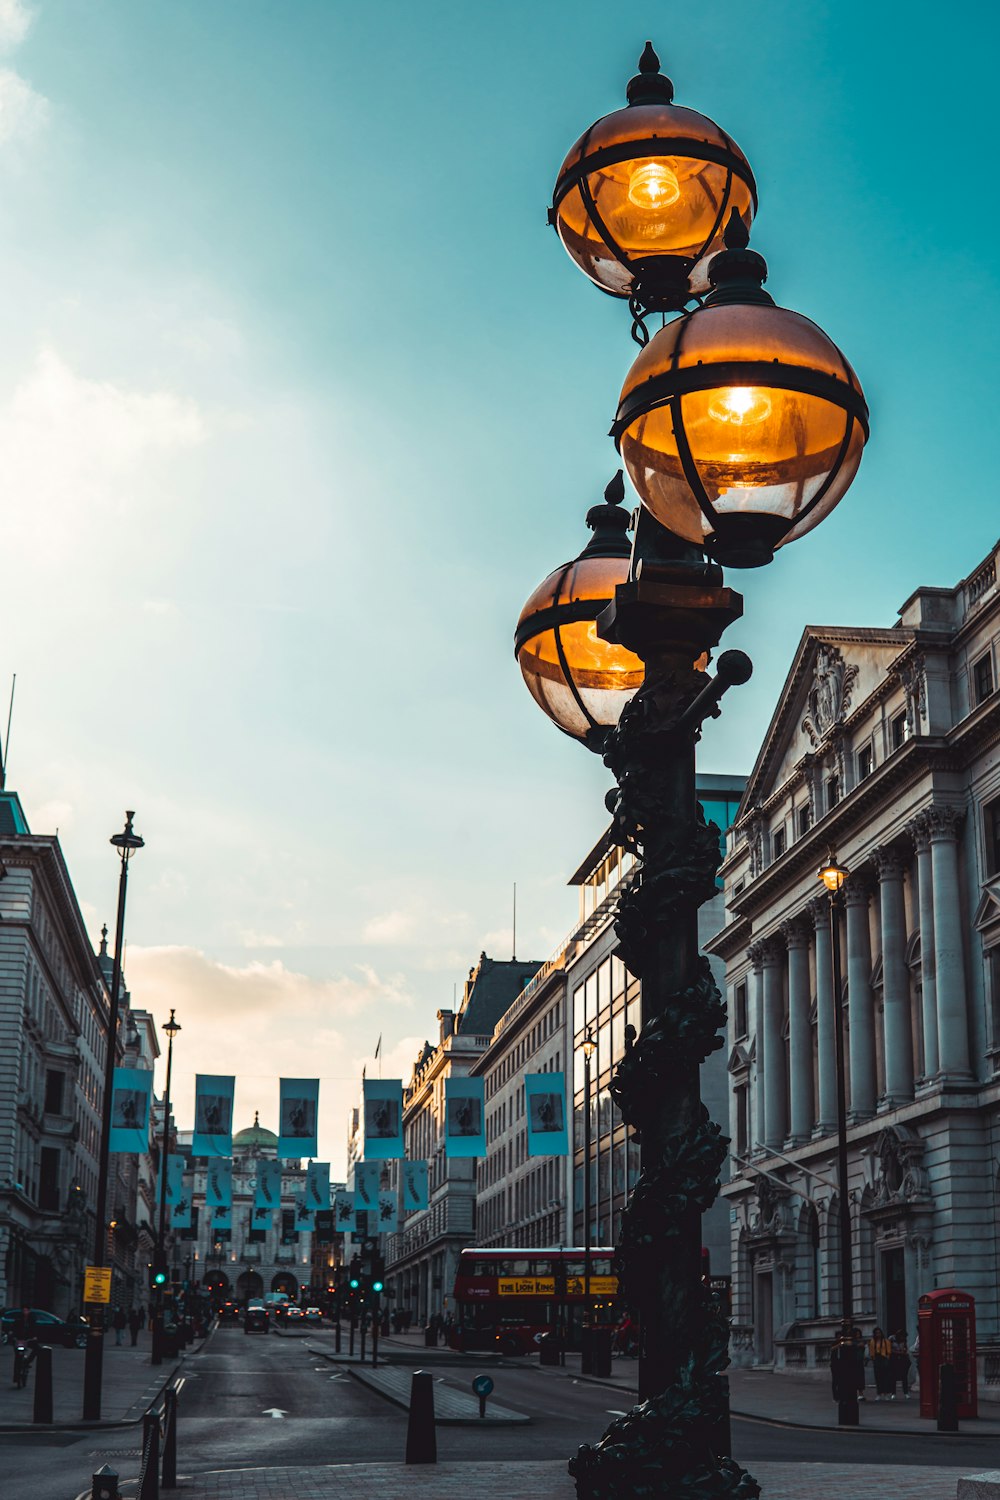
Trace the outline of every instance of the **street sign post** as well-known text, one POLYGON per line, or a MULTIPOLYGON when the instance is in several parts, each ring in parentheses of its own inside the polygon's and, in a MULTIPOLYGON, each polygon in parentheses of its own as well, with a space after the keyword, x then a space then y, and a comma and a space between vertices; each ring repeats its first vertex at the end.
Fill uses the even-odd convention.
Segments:
POLYGON ((472 1386, 474 1393, 478 1396, 480 1408, 479 1415, 482 1420, 486 1414, 486 1400, 494 1388, 494 1381, 487 1375, 478 1375, 472 1379, 472 1386))

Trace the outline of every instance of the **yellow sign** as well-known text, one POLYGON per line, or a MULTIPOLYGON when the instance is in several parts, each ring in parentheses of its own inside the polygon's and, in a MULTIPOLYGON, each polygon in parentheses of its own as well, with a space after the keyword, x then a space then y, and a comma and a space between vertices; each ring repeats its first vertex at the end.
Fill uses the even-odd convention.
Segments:
POLYGON ((555 1296, 555 1283, 554 1278, 545 1278, 523 1277, 521 1278, 499 1278, 498 1283, 498 1295, 539 1296, 555 1296))
MULTIPOLYGON (((614 1276, 601 1276, 591 1275, 590 1280, 590 1296, 616 1296, 618 1291, 618 1279, 614 1276)), ((581 1296, 585 1295, 585 1277, 568 1277, 567 1282, 567 1294, 581 1296)))
POLYGON ((111 1268, 97 1267, 86 1267, 84 1273, 84 1281, 83 1302, 89 1303, 110 1304, 112 1272, 111 1268))

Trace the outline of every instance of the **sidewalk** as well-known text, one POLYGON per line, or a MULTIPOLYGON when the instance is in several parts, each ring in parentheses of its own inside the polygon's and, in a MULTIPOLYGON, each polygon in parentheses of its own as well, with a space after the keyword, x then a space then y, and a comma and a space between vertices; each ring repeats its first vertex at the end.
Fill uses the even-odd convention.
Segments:
MULTIPOLYGON (((562 1459, 553 1462, 455 1463, 408 1467, 400 1464, 347 1464, 316 1467, 263 1468, 216 1471, 192 1477, 178 1476, 184 1500, 467 1500, 470 1495, 479 1500, 575 1500, 575 1486, 562 1459)), ((782 1464, 762 1462, 751 1467, 766 1500, 897 1500, 955 1500, 960 1470, 892 1465, 782 1464)), ((123 1495, 135 1496, 136 1480, 122 1484, 123 1495)))
MULTIPOLYGON (((136 1348, 130 1348, 128 1340, 121 1348, 115 1345, 113 1331, 105 1335, 102 1386, 102 1417, 99 1423, 83 1423, 82 1414, 85 1354, 82 1350, 53 1348, 53 1423, 35 1426, 32 1422, 35 1371, 33 1366, 26 1388, 17 1390, 12 1384, 13 1346, 0 1347, 0 1432, 28 1430, 39 1433, 66 1426, 93 1428, 129 1423, 137 1420, 181 1366, 181 1359, 167 1359, 159 1366, 150 1365, 149 1333, 142 1331, 136 1348)), ((202 1345, 192 1345, 190 1352, 202 1345)))

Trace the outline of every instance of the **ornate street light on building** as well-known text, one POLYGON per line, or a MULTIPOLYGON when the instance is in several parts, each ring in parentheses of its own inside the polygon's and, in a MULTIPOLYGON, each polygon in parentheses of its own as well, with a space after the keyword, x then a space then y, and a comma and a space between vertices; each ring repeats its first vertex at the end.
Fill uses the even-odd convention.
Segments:
MULTIPOLYGON (((168 1037, 161 1153, 157 1236, 156 1241, 156 1264, 162 1267, 166 1266, 166 1209, 169 1148, 170 1098, 172 1074, 172 1053, 174 1038, 182 1028, 175 1020, 175 1010, 171 1008, 168 1021, 162 1024, 162 1028, 168 1037)), ((151 1351, 151 1364, 162 1364, 163 1350, 163 1336, 164 1291, 161 1285, 156 1292, 156 1305, 152 1330, 151 1351)))
MULTIPOLYGON (((144 840, 133 831, 134 811, 128 810, 123 831, 110 839, 111 844, 118 849, 121 861, 111 988, 109 1006, 97 1193, 93 1265, 100 1268, 106 1265, 108 1236, 107 1209, 112 1103, 116 1061, 125 913, 129 861, 134 852, 144 846, 144 840)), ((95 1306, 91 1308, 90 1326, 85 1355, 83 1413, 84 1421, 99 1421, 101 1414, 103 1363, 103 1306, 95 1306)))
MULTIPOLYGON (((841 893, 848 873, 831 851, 817 873, 828 893, 835 1050, 837 1128, 837 1180, 839 1207, 839 1254, 841 1289, 841 1314, 844 1334, 853 1329, 853 1299, 852 1244, 848 1172, 846 1105, 846 1076, 839 932, 839 911, 842 898, 841 893)), ((857 1426, 860 1421, 857 1384, 849 1379, 846 1386, 838 1380, 838 1420, 841 1425, 857 1426)))
MULTIPOLYGON (((695 792, 695 747, 705 718, 717 715, 726 688, 748 680, 753 667, 741 651, 722 652, 713 679, 702 669, 727 626, 742 615, 742 597, 724 585, 720 564, 755 567, 820 520, 844 494, 857 470, 869 426, 863 396, 848 363, 815 325, 775 306, 762 287, 767 267, 747 246, 747 229, 757 194, 728 137, 701 153, 702 168, 675 172, 679 136, 642 128, 638 93, 634 129, 595 126, 559 174, 552 217, 569 251, 604 290, 631 299, 634 335, 645 343, 644 312, 684 307, 697 290, 690 273, 713 251, 706 273, 713 290, 707 304, 672 321, 647 344, 626 381, 613 431, 641 500, 628 573, 595 623, 597 636, 643 661, 643 681, 606 734, 603 757, 619 784, 607 799, 615 841, 637 857, 637 875, 620 898, 614 926, 624 964, 642 983, 642 1028, 616 1069, 610 1090, 641 1152, 641 1174, 623 1218, 616 1262, 623 1296, 640 1321, 639 1404, 571 1462, 579 1496, 596 1500, 629 1500, 638 1493, 684 1493, 691 1500, 749 1500, 759 1489, 728 1451, 728 1323, 701 1277, 701 1217, 715 1199, 727 1142, 700 1102, 700 1064, 723 1043, 724 1006, 698 944, 697 909, 715 895, 720 835, 704 819, 695 792), (657 266, 610 228, 616 201, 623 210, 615 224, 633 224, 623 202, 659 193, 665 209, 710 182, 716 165, 725 171, 711 193, 718 221, 681 249, 672 230, 649 242, 664 247, 657 266), (644 168, 666 162, 677 181, 674 186, 644 168), (571 186, 588 217, 571 218, 571 186)), ((656 59, 647 47, 637 85, 653 95, 656 59)))

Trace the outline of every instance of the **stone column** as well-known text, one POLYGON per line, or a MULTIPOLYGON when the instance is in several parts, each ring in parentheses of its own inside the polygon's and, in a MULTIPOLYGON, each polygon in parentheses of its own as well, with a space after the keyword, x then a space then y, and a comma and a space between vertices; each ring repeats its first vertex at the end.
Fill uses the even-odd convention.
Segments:
POLYGON ((784 953, 779 943, 772 938, 761 944, 763 963, 763 999, 765 1050, 764 1099, 765 1145, 782 1149, 787 1131, 787 1083, 783 1028, 784 1004, 783 963, 784 953))
POLYGON ((923 1037, 923 1077, 929 1079, 936 1075, 939 1068, 936 996, 934 913, 931 846, 929 825, 926 813, 920 813, 910 823, 907 830, 913 840, 917 858, 919 922, 921 957, 921 1013, 923 1037))
POLYGON ((874 1114, 876 1106, 876 1073, 873 999, 871 989, 871 959, 868 917, 869 886, 864 876, 849 876, 844 888, 846 906, 850 1081, 849 1116, 854 1119, 865 1119, 874 1114))
POLYGON ((753 1006, 754 1024, 754 1049, 755 1053, 752 1118, 749 1122, 751 1138, 750 1143, 751 1152, 765 1140, 765 1042, 763 995, 763 945, 758 942, 748 947, 748 956, 752 963, 754 982, 753 1006))
POLYGON ((811 1139, 814 1116, 810 1005, 809 958, 809 929, 802 918, 784 922, 782 929, 788 952, 789 1022, 789 1086, 790 1108, 789 1137, 792 1144, 799 1144, 811 1139))
POLYGON ((835 1002, 833 988, 829 898, 823 895, 811 901, 808 910, 815 927, 817 998, 817 1014, 818 1134, 829 1134, 835 1130, 837 1115, 836 1090, 836 1053, 835 1026, 840 1023, 839 996, 835 1002))
POLYGON ((971 1077, 966 998, 966 987, 957 850, 957 831, 963 815, 959 809, 947 806, 931 806, 927 812, 931 851, 935 938, 934 944, 939 1056, 941 1074, 957 1077, 971 1077))
POLYGON ((913 1045, 908 974, 905 955, 906 939, 902 860, 889 848, 874 851, 873 860, 879 879, 882 941, 885 1065, 885 1103, 890 1106, 912 1099, 914 1090, 913 1045))

